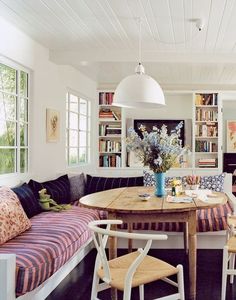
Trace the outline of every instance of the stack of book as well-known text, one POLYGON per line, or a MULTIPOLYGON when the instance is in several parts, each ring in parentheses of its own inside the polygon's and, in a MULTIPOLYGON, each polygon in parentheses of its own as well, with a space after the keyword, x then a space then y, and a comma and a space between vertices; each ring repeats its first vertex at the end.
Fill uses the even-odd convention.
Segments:
POLYGON ((217 146, 217 144, 213 142, 209 141, 196 141, 195 144, 195 151, 198 152, 216 152, 218 151, 217 146))
POLYGON ((212 168, 217 167, 217 159, 215 158, 203 158, 198 160, 198 165, 201 169, 202 166, 202 168, 206 167, 210 167, 212 168))
POLYGON ((104 108, 100 110, 99 113, 99 118, 105 121, 115 120, 115 118, 112 111, 108 108, 104 108))
POLYGON ((195 105, 217 105, 218 103, 218 94, 216 93, 213 93, 209 94, 196 94, 195 99, 195 105))
MULTIPOLYGON (((116 124, 109 124, 106 128, 106 134, 104 135, 108 136, 112 136, 116 135, 117 136, 121 135, 121 129, 119 126, 118 128, 116 124)), ((118 125, 120 125, 119 123, 118 125)))
POLYGON ((119 155, 101 155, 99 158, 99 166, 102 167, 121 167, 121 156, 119 155))

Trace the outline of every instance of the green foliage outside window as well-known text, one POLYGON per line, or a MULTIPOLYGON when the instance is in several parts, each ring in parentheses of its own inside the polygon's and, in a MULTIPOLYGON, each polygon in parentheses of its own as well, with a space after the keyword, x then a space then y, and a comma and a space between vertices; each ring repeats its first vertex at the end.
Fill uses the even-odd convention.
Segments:
POLYGON ((3 64, 0 64, 0 174, 19 172, 27 172, 28 168, 28 98, 28 75, 26 72, 12 68, 3 64), (19 129, 19 139, 17 139, 17 133, 19 129), (20 170, 17 170, 18 160, 20 170))

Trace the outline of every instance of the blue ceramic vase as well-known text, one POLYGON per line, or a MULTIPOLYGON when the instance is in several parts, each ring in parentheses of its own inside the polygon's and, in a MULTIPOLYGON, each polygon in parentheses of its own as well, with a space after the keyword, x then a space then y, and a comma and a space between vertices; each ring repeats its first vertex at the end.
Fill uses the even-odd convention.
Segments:
POLYGON ((154 171, 154 174, 156 185, 155 195, 158 197, 163 197, 165 194, 165 173, 155 173, 154 171))

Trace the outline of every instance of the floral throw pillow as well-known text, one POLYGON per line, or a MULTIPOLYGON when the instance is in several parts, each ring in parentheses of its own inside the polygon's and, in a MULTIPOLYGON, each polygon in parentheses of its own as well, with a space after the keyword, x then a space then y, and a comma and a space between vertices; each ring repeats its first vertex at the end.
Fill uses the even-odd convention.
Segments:
POLYGON ((225 173, 223 173, 219 175, 209 176, 202 176, 200 181, 200 185, 199 188, 202 189, 208 189, 219 192, 223 192, 224 184, 225 173))
POLYGON ((31 227, 31 223, 24 211, 16 194, 9 188, 5 187, 1 187, 0 190, 0 245, 13 238, 31 227))

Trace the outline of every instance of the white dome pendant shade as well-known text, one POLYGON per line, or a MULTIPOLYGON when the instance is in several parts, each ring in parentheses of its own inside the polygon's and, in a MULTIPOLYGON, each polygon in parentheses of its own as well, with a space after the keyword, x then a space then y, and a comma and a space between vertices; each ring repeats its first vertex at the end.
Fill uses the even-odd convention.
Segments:
POLYGON ((121 81, 118 85, 115 91, 113 101, 113 105, 122 107, 135 108, 157 108, 161 106, 165 105, 165 101, 163 92, 159 84, 151 77, 145 74, 145 70, 141 63, 135 69, 136 74, 128 76, 121 81))

